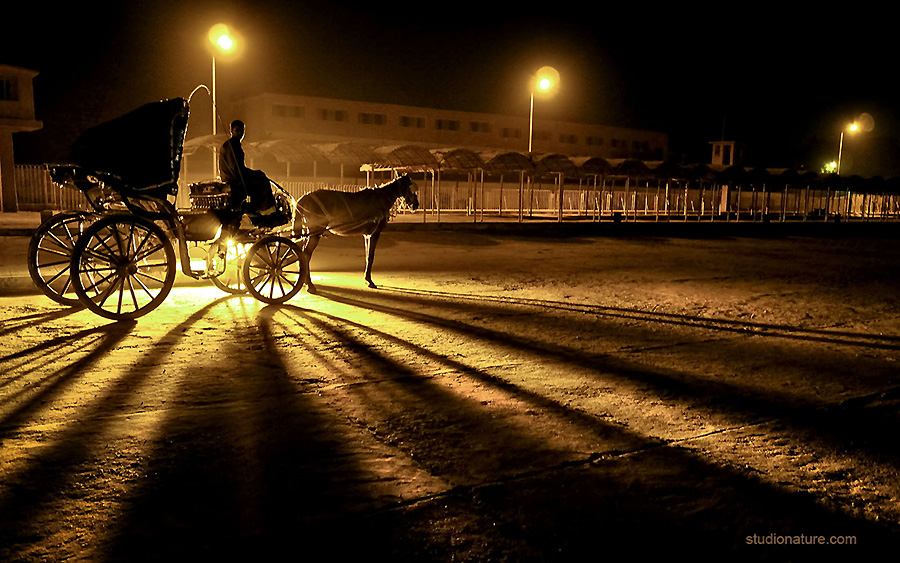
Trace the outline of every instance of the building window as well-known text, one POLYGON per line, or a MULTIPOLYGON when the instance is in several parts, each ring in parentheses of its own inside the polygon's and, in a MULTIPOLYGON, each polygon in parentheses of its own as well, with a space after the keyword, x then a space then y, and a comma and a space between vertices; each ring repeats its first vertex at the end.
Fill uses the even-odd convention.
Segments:
POLYGON ((486 122, 470 122, 470 131, 478 133, 491 133, 491 125, 486 122))
POLYGON ((349 120, 349 111, 343 110, 319 109, 317 113, 319 120, 327 121, 346 122, 349 120))
POLYGON ((518 139, 522 137, 522 133, 521 129, 515 128, 501 128, 501 137, 506 138, 514 138, 518 139))
POLYGON ((586 145, 591 146, 602 146, 604 141, 602 137, 588 136, 585 140, 586 145))
POLYGON ((458 131, 460 128, 460 122, 455 120, 437 119, 435 123, 435 129, 441 130, 458 131))
POLYGON ((534 131, 533 135, 535 140, 544 141, 550 141, 552 137, 551 132, 547 131, 534 131))
POLYGON ((578 138, 576 135, 568 134, 559 134, 559 142, 563 144, 578 144, 578 138))
POLYGON ((360 124, 373 125, 385 125, 387 118, 385 114, 373 113, 358 113, 358 121, 360 124))
POLYGON ((0 76, 0 100, 5 101, 16 101, 19 99, 18 94, 18 81, 16 77, 6 77, 0 76))
POLYGON ((399 123, 401 127, 412 128, 425 128, 425 119, 421 117, 407 116, 400 116, 399 123))
POLYGON ((291 105, 273 104, 273 115, 280 117, 301 118, 305 117, 305 111, 304 107, 291 105))

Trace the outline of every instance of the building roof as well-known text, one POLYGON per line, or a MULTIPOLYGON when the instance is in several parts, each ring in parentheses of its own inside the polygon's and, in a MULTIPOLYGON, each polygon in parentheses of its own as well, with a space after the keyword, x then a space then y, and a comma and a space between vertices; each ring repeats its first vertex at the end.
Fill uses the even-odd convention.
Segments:
MULTIPOLYGON (((497 173, 512 172, 534 173, 538 175, 561 174, 568 178, 588 176, 613 176, 665 180, 712 182, 724 185, 764 185, 769 189, 782 189, 787 186, 828 185, 829 189, 887 193, 900 192, 900 178, 862 178, 857 176, 847 177, 786 168, 755 168, 707 164, 685 165, 664 161, 645 161, 634 159, 605 159, 598 157, 571 157, 557 153, 529 155, 514 151, 475 151, 460 147, 429 149, 415 145, 399 145, 375 148, 356 142, 318 144, 292 140, 271 140, 244 144, 246 155, 254 159, 268 153, 281 162, 305 163, 324 160, 337 164, 405 171, 457 171, 480 170, 497 173)), ((201 147, 216 148, 228 138, 226 133, 198 137, 184 142, 184 154, 191 154, 201 147)))

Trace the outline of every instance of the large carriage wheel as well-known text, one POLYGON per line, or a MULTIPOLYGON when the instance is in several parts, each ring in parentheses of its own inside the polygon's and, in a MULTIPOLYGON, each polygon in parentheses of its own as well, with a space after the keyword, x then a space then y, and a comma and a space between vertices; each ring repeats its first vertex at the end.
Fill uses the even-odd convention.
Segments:
MULTIPOLYGON (((243 278, 243 266, 249 243, 236 243, 229 243, 226 250, 225 263, 225 270, 221 275, 211 277, 212 283, 218 288, 225 292, 237 295, 246 294, 248 290, 243 278)), ((214 248, 210 248, 209 256, 213 256, 214 248)))
POLYGON ((65 212, 54 215, 40 225, 33 234, 29 244, 27 259, 29 274, 39 290, 51 299, 61 304, 73 306, 80 304, 70 279, 70 266, 73 247, 92 219, 90 214, 82 212, 65 212))
POLYGON ((165 233, 156 224, 136 216, 111 216, 99 220, 85 231, 73 250, 71 269, 74 288, 79 300, 94 312, 104 317, 117 320, 137 318, 153 310, 164 301, 173 286, 176 273, 176 263, 174 250, 165 233))
POLYGON ((262 239, 253 244, 247 254, 243 267, 244 280, 250 293, 257 299, 266 303, 275 304, 283 303, 297 294, 305 280, 305 271, 301 257, 301 249, 295 242, 283 237, 271 236, 262 239))

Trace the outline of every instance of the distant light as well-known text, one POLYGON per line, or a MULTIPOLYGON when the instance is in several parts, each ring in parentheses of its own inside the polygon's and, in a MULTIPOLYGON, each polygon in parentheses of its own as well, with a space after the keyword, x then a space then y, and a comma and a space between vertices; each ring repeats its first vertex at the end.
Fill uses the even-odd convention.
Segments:
POLYGON ((539 81, 538 85, 540 89, 545 90, 549 89, 551 86, 551 82, 549 78, 541 78, 539 81))
POLYGON ((854 132, 858 130, 860 128, 859 127, 858 123, 854 122, 849 125, 849 131, 854 132))
POLYGON ((836 161, 832 161, 827 163, 823 166, 823 172, 830 173, 832 173, 836 171, 837 167, 837 163, 836 161))

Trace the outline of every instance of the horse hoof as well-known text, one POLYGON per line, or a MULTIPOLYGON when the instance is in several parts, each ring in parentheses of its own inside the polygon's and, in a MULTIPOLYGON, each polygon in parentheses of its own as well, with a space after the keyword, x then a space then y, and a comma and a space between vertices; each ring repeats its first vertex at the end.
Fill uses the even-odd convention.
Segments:
POLYGON ((370 281, 367 282, 368 287, 374 289, 378 289, 378 286, 372 282, 370 281))
POLYGON ((317 294, 317 290, 316 287, 310 284, 307 287, 307 292, 311 294, 317 294))

